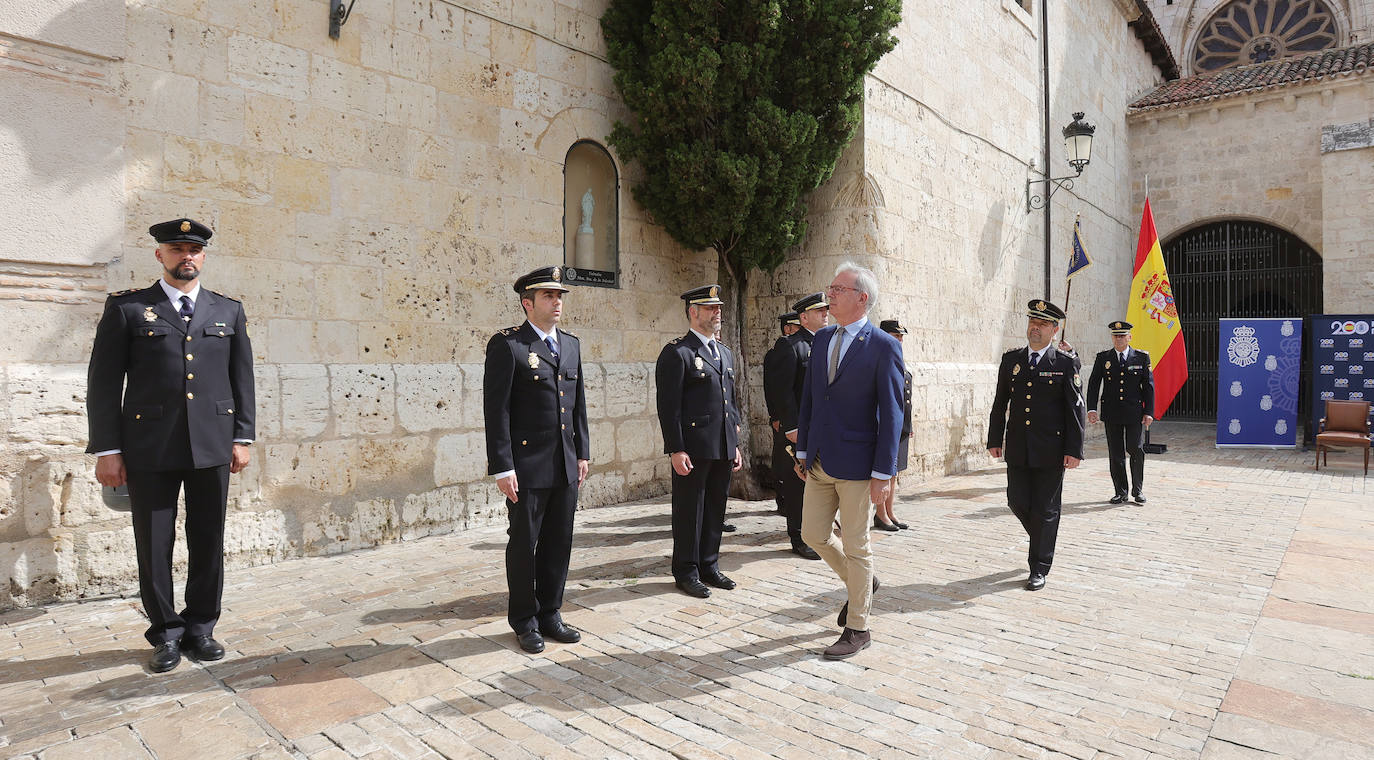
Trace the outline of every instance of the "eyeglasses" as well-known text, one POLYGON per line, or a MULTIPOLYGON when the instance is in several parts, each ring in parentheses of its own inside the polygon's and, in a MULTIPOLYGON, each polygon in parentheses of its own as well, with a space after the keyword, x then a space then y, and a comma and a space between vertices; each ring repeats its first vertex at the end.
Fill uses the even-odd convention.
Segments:
POLYGON ((827 294, 832 294, 845 291, 862 292, 859 289, 845 286, 839 286, 834 284, 827 286, 825 290, 827 294))

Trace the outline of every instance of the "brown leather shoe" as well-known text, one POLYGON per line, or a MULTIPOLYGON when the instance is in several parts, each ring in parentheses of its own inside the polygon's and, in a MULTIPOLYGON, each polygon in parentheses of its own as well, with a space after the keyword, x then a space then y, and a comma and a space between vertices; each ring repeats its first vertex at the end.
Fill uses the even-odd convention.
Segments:
MULTIPOLYGON (((837 626, 843 628, 847 628, 848 601, 846 601, 839 613, 837 617, 837 626)), ((876 592, 880 585, 879 581, 876 575, 872 579, 872 591, 876 592)))
POLYGON ((871 645, 871 637, 869 632, 845 628, 837 642, 824 650, 823 657, 828 660, 840 660, 849 658, 871 645))

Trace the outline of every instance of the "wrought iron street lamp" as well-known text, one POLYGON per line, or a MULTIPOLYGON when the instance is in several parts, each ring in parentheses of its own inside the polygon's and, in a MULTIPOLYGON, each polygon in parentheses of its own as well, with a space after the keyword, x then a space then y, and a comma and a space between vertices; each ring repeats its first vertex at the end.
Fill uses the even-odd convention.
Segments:
POLYGON ((1084 168, 1090 163, 1093 136, 1096 127, 1084 121, 1085 112, 1075 112, 1074 121, 1062 129, 1069 166, 1075 171, 1075 175, 1056 178, 1028 179, 1026 187, 1027 214, 1036 209, 1044 208, 1057 189, 1072 189, 1074 179, 1082 174, 1084 168), (1042 183, 1049 185, 1048 191, 1041 195, 1032 193, 1032 186, 1042 183))

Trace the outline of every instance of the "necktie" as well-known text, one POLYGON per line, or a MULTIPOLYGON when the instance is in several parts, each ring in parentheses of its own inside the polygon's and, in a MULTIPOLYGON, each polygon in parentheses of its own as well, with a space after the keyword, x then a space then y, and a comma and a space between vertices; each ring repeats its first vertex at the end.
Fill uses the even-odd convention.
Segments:
POLYGON ((1126 357, 1124 353, 1124 352, 1119 354, 1119 360, 1121 365, 1124 366, 1126 362, 1126 357))
POLYGON ((554 363, 557 364, 559 360, 559 355, 556 342, 553 340, 552 336, 545 336, 544 341, 552 356, 554 363))
POLYGON ((847 330, 841 328, 836 330, 835 336, 834 347, 831 354, 829 366, 828 382, 833 382, 839 363, 841 350, 844 339, 847 335, 847 330))
POLYGON ((1030 357, 1029 364, 1030 368, 1034 368, 1037 366, 1040 356, 1039 352, 1032 352, 1030 357))
POLYGON ((189 322, 194 312, 194 306, 192 300, 187 294, 180 297, 181 306, 179 312, 185 322, 189 322))
POLYGON ((711 355, 713 359, 718 365, 720 360, 719 354, 716 348, 716 345, 714 340, 708 342, 708 347, 710 351, 711 355))

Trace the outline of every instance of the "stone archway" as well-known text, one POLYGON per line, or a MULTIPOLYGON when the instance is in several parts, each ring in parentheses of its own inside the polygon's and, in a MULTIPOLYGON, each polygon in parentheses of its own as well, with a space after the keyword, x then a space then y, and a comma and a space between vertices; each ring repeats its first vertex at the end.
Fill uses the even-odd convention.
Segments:
MULTIPOLYGON (((1165 263, 1180 312, 1189 365, 1189 377, 1168 410, 1170 418, 1215 420, 1219 347, 1218 319, 1244 317, 1305 317, 1323 310, 1322 261, 1317 251, 1294 234, 1273 225, 1251 220, 1232 219, 1204 223, 1175 234, 1163 245, 1165 263)), ((1298 420, 1308 419, 1310 368, 1308 358, 1304 355, 1298 420)))

